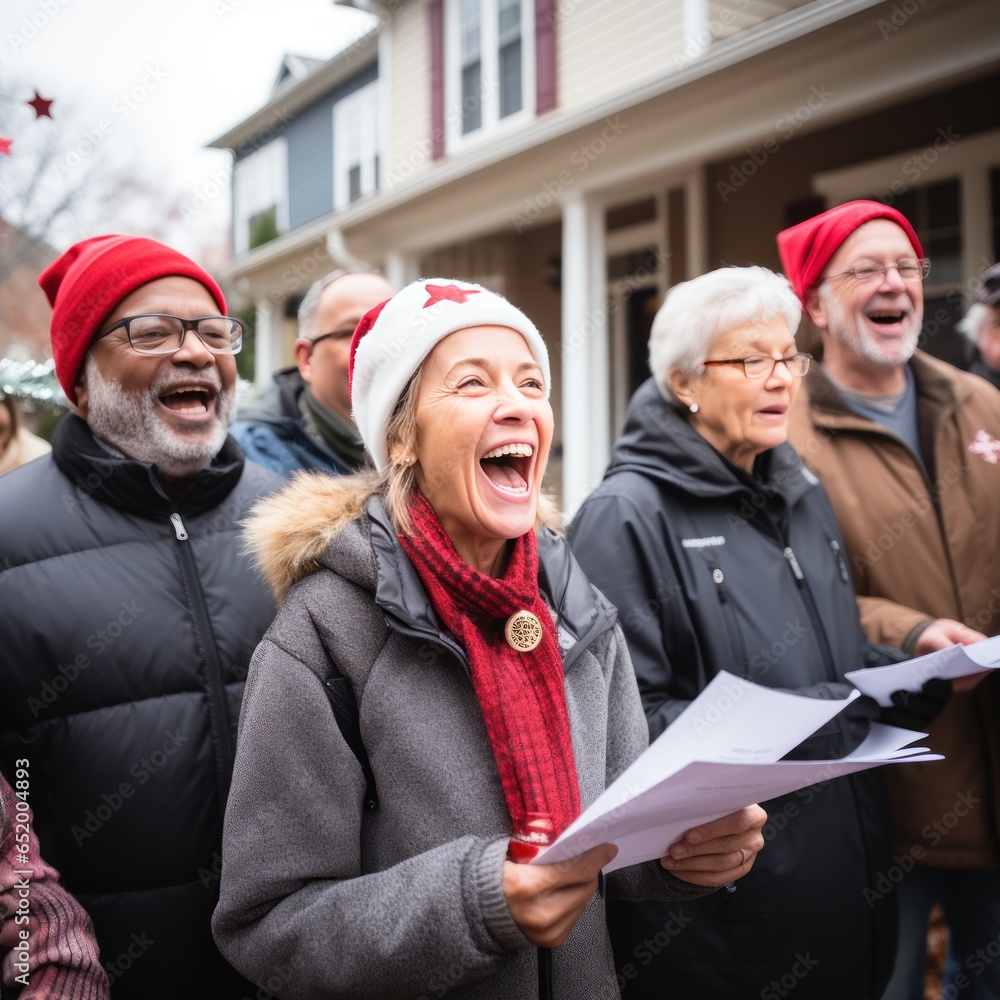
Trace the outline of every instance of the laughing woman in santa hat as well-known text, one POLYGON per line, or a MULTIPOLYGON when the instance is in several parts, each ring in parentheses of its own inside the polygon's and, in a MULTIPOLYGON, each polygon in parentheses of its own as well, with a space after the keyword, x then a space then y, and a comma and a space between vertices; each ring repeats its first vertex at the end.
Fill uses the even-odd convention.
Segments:
POLYGON ((248 528, 252 546, 283 607, 254 657, 247 684, 224 838, 222 889, 213 927, 220 947, 236 967, 282 998, 451 996, 457 998, 618 997, 618 988, 604 921, 604 893, 627 898, 690 899, 747 873, 762 842, 763 811, 754 806, 686 835, 664 859, 599 875, 616 851, 605 844, 563 865, 525 865, 538 849, 559 834, 645 748, 647 733, 634 676, 613 608, 589 585, 554 526, 554 514, 539 493, 553 430, 547 349, 535 326, 505 299, 477 285, 434 278, 416 282, 364 317, 353 338, 351 375, 354 416, 376 469, 353 477, 300 476, 286 491, 260 505, 248 528))

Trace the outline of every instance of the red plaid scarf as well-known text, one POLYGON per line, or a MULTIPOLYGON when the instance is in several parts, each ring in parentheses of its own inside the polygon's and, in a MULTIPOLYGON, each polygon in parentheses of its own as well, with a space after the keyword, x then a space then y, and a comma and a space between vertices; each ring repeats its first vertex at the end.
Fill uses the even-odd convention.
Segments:
POLYGON ((399 539, 415 568, 440 619, 461 643, 467 654, 473 687, 479 702, 496 761, 514 833, 508 853, 513 861, 527 860, 558 836, 580 813, 580 799, 567 710, 562 661, 552 616, 539 592, 537 540, 532 530, 514 541, 506 574, 499 580, 476 570, 461 558, 426 498, 417 490, 409 506, 414 532, 399 539), (531 652, 519 652, 508 645, 503 632, 507 618, 519 610, 530 610, 542 624, 542 640, 531 652))

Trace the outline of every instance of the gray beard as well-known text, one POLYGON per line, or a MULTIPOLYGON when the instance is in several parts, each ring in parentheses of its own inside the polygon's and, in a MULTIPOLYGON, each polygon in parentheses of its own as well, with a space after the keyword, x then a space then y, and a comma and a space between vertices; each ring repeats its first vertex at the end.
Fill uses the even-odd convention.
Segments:
POLYGON ((93 434, 114 447, 130 459, 151 463, 162 477, 169 479, 189 479, 208 466, 221 449, 226 439, 235 401, 235 388, 224 394, 218 373, 214 369, 209 377, 214 381, 219 392, 215 402, 216 416, 210 437, 206 440, 191 440, 169 428, 158 413, 158 400, 171 384, 182 380, 168 373, 156 379, 146 393, 129 393, 117 381, 103 378, 92 356, 88 355, 85 369, 87 381, 88 405, 87 422, 93 434))

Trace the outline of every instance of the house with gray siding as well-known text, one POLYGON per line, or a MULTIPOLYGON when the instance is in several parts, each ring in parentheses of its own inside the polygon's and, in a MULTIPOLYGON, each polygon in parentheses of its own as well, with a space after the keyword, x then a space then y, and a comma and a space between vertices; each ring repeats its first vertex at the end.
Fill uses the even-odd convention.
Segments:
POLYGON ((646 376, 647 339, 653 314, 671 285, 728 263, 780 267, 774 237, 780 229, 846 199, 869 196, 892 202, 911 217, 932 261, 922 346, 951 361, 963 345, 953 331, 982 269, 1000 256, 1000 102, 988 100, 1000 84, 1000 23, 993 0, 523 0, 343 0, 374 15, 372 33, 321 66, 292 65, 273 101, 214 143, 236 154, 233 257, 227 275, 257 306, 257 379, 291 360, 290 316, 303 289, 321 273, 347 265, 379 266, 397 288, 420 275, 446 275, 480 282, 506 295, 535 321, 550 347, 557 430, 547 483, 569 513, 600 480, 632 391, 646 376), (252 224, 273 238, 251 247, 252 224))

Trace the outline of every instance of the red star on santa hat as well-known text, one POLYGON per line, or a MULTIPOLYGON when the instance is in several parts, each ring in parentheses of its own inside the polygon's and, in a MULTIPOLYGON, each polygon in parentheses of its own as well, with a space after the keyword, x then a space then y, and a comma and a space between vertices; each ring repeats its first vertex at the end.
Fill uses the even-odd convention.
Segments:
POLYGON ((50 109, 53 102, 52 100, 43 99, 36 89, 34 93, 34 99, 25 103, 32 107, 35 111, 36 115, 36 119, 43 117, 53 118, 50 109))
POLYGON ((14 140, 0 136, 0 154, 11 155, 11 147, 14 140))
POLYGON ((469 295, 479 293, 479 289, 463 289, 456 285, 440 285, 428 284, 424 286, 428 294, 428 300, 423 304, 424 309, 443 301, 450 301, 461 304, 466 302, 469 295))

